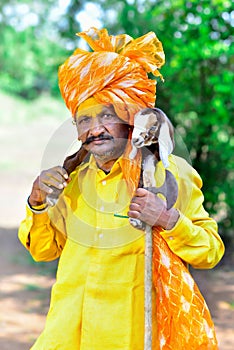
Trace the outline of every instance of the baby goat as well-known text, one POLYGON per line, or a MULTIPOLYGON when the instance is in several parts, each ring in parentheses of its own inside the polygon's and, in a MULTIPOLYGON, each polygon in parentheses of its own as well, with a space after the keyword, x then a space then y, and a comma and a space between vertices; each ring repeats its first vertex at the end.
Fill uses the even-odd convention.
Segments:
MULTIPOLYGON (((130 153, 130 159, 134 158, 137 152, 137 148, 144 147, 143 153, 142 170, 142 178, 143 186, 156 194, 159 193, 163 194, 167 201, 167 209, 170 209, 175 202, 178 194, 178 189, 176 181, 172 173, 167 170, 164 184, 159 188, 156 187, 155 176, 155 168, 158 161, 161 160, 166 169, 169 165, 168 156, 171 154, 174 148, 174 129, 170 121, 164 112, 158 108, 145 108, 137 113, 134 118, 134 127, 132 135, 132 150, 130 153)), ((139 220, 130 218, 130 223, 135 227, 139 229, 145 229, 145 224, 139 220)))

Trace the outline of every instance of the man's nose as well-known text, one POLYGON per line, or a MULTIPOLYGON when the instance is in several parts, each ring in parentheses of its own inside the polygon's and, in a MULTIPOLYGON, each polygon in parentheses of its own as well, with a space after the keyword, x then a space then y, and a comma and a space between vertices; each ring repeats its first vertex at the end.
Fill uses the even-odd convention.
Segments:
POLYGON ((91 122, 90 129, 90 133, 95 136, 96 135, 98 135, 104 131, 105 129, 103 124, 98 117, 92 117, 91 122))

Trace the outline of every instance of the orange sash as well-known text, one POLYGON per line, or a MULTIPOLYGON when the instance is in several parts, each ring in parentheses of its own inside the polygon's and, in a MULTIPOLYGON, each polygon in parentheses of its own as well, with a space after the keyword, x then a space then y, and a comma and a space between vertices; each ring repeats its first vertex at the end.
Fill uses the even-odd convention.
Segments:
POLYGON ((156 289, 156 301, 158 332, 158 344, 157 349, 170 350, 217 350, 218 348, 214 326, 209 310, 205 301, 188 269, 181 259, 171 251, 166 242, 162 237, 157 229, 153 229, 153 282, 156 289))

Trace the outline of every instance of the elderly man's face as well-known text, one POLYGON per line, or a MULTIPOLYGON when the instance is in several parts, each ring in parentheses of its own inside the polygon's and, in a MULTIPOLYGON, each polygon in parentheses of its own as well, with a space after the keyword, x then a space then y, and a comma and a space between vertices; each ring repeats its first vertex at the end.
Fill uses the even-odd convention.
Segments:
POLYGON ((129 126, 115 114, 113 106, 109 106, 98 104, 84 109, 78 110, 76 117, 76 122, 78 133, 78 138, 82 143, 86 150, 90 151, 97 158, 106 161, 117 159, 124 151, 127 141, 129 130, 129 126))

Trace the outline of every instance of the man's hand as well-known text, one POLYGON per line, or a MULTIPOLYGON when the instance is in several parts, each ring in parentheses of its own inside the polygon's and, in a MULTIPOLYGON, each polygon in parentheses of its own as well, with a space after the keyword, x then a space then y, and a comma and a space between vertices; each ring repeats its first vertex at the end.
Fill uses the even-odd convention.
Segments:
POLYGON ((166 206, 166 202, 164 201, 154 194, 142 188, 138 188, 135 193, 135 195, 132 199, 129 209, 128 216, 132 218, 136 218, 142 221, 151 226, 159 226, 164 229, 169 230, 173 228, 179 219, 179 215, 178 211, 174 208, 167 210, 166 206))
POLYGON ((58 189, 63 190, 67 185, 70 179, 67 172, 64 168, 60 166, 57 166, 41 172, 41 173, 36 179, 33 184, 32 190, 29 199, 29 204, 32 206, 36 206, 45 203, 47 194, 53 193, 53 189, 50 187, 54 187, 58 189))

